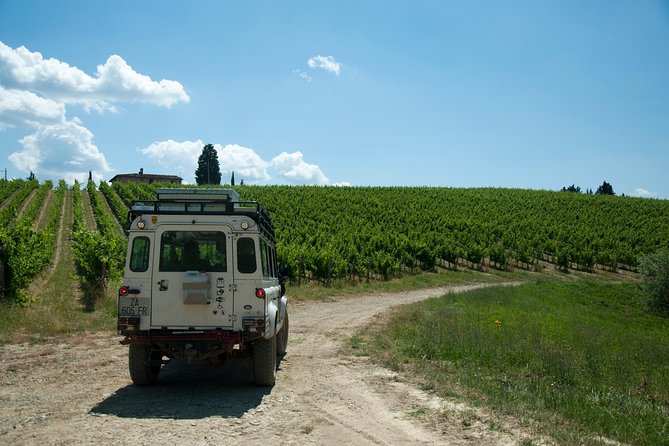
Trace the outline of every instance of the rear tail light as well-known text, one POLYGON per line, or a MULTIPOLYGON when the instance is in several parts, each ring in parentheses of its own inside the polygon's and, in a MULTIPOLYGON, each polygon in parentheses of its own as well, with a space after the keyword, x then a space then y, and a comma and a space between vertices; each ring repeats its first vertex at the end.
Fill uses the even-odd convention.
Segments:
POLYGON ((135 288, 131 288, 127 286, 122 286, 119 290, 118 295, 119 293, 119 297, 124 297, 129 295, 130 294, 140 294, 142 290, 135 288))
POLYGON ((266 295, 265 290, 262 288, 257 288, 255 292, 256 297, 260 299, 264 299, 266 295))

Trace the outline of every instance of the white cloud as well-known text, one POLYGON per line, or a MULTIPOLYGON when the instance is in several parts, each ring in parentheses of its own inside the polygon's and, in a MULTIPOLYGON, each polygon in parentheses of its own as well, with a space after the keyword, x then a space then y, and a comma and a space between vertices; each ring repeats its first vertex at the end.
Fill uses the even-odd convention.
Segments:
POLYGON ((178 142, 170 139, 165 141, 154 142, 147 147, 139 150, 139 152, 156 161, 162 166, 171 170, 171 173, 176 174, 185 179, 194 178, 194 173, 197 166, 197 160, 205 144, 200 140, 178 142))
POLYGON ((223 147, 219 152, 218 155, 222 173, 224 175, 223 182, 228 182, 232 172, 235 171, 236 183, 244 179, 245 183, 250 183, 265 182, 269 180, 270 176, 267 171, 268 163, 263 160, 256 152, 251 149, 234 144, 223 147))
POLYGON ((332 56, 322 56, 318 55, 308 60, 307 64, 311 69, 319 68, 339 76, 342 65, 335 60, 332 56))
POLYGON ((272 168, 276 171, 281 179, 290 183, 297 184, 328 184, 329 181, 322 171, 319 166, 306 163, 303 159, 303 154, 299 151, 292 153, 283 152, 272 159, 271 164, 272 168))
POLYGON ((92 142, 93 135, 89 130, 82 126, 79 120, 67 121, 56 124, 42 126, 33 134, 24 137, 18 142, 23 146, 23 150, 10 154, 9 159, 17 169, 26 173, 32 171, 39 177, 53 180, 64 179, 71 184, 74 180, 85 181, 90 170, 93 174, 93 178, 98 181, 111 171, 105 157, 92 142))
MULTIPOLYGON (((172 140, 151 143, 147 148, 139 149, 141 153, 154 160, 164 167, 169 169, 169 173, 178 175, 190 182, 194 182, 194 174, 197 167, 197 161, 205 144, 202 140, 177 142, 172 140)), ((251 149, 236 145, 227 145, 223 147, 219 144, 213 144, 217 152, 223 183, 229 182, 233 170, 238 183, 242 178, 248 183, 266 182, 270 178, 266 170, 267 164, 251 149)))
POLYGON ((106 110, 114 110, 113 103, 120 102, 143 102, 165 107, 169 107, 180 102, 189 102, 189 98, 181 84, 171 80, 154 81, 149 77, 136 72, 118 55, 111 55, 104 64, 97 67, 97 72, 95 77, 89 75, 77 68, 53 58, 46 59, 38 52, 32 52, 22 46, 14 50, 0 41, 0 85, 35 92, 47 98, 67 104, 81 104, 89 109, 106 110))
POLYGON ((63 104, 38 96, 33 93, 27 91, 11 89, 5 89, 0 85, 0 130, 15 126, 26 127, 37 127, 41 125, 54 124, 65 121, 65 108, 63 104))
MULTIPOLYGON (((140 102, 165 107, 190 100, 180 82, 169 80, 154 81, 148 76, 136 72, 118 55, 111 55, 104 64, 98 66, 95 75, 90 75, 78 68, 53 58, 46 59, 38 52, 33 52, 22 46, 14 50, 0 41, 0 131, 13 127, 37 128, 36 132, 19 140, 22 149, 11 154, 8 159, 20 170, 26 172, 32 171, 42 177, 53 179, 65 178, 69 183, 75 179, 86 180, 89 169, 96 180, 102 179, 104 175, 112 171, 103 154, 93 142, 93 134, 76 118, 70 121, 66 119, 66 107, 71 104, 83 105, 86 110, 115 111, 114 104, 140 102)), ((148 146, 147 154, 160 158, 161 152, 172 153, 170 148, 148 146)), ((202 145, 195 154, 195 160, 202 145)))
POLYGON ((647 198, 656 195, 643 188, 636 188, 633 193, 632 196, 641 197, 645 197, 647 198))
MULTIPOLYGON (((292 153, 283 152, 268 162, 264 160, 252 149, 235 144, 229 144, 225 146, 213 144, 217 151, 223 183, 228 183, 234 170, 237 185, 243 179, 246 184, 317 184, 322 185, 329 184, 329 181, 319 166, 306 163, 303 158, 303 154, 299 151, 292 153)), ((155 161, 167 169, 169 174, 176 174, 188 181, 193 181, 198 158, 205 144, 200 140, 179 142, 170 140, 153 143, 147 147, 139 150, 142 154, 155 161)), ((337 184, 344 186, 351 184, 344 182, 337 184)))
POLYGON ((163 79, 158 82, 154 81, 149 77, 135 72, 119 55, 111 55, 105 64, 97 66, 97 92, 103 100, 131 102, 145 102, 165 107, 169 107, 180 102, 189 102, 189 97, 180 83, 176 81, 163 79))

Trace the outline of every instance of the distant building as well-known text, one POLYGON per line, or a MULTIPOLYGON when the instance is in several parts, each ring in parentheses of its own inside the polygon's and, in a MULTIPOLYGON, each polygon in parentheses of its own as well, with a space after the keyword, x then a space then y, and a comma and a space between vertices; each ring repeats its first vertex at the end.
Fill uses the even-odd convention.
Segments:
POLYGON ((183 179, 179 176, 171 175, 145 174, 142 167, 138 173, 124 174, 120 174, 113 177, 109 182, 127 183, 131 182, 142 183, 162 183, 181 184, 183 179))

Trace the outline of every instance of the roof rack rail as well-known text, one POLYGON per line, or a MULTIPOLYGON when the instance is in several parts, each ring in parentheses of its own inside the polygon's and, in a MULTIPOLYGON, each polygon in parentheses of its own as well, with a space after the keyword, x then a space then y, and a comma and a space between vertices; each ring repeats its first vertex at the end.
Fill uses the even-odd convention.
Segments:
POLYGON ((239 195, 235 190, 228 188, 162 188, 157 190, 157 201, 200 201, 207 200, 239 202, 239 195))
POLYGON ((158 200, 136 200, 132 201, 128 215, 129 222, 144 214, 173 215, 243 215, 251 218, 258 223, 260 229, 273 243, 275 239, 274 229, 268 212, 257 201, 239 201, 239 196, 237 192, 231 189, 179 188, 173 189, 157 189, 158 200))

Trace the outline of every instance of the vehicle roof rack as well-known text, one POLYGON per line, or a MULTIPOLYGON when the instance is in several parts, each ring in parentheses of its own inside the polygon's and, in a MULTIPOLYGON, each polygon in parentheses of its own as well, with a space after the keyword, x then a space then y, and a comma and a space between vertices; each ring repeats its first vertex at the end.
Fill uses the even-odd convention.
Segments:
POLYGON ((228 188, 162 188, 157 190, 157 201, 191 201, 218 200, 239 202, 239 195, 235 190, 228 188))
POLYGON ((274 229, 268 213, 257 201, 239 201, 239 194, 231 188, 175 188, 173 189, 157 189, 157 200, 136 200, 132 201, 128 216, 129 222, 144 214, 170 215, 243 215, 252 218, 258 225, 262 234, 275 243, 274 229))

